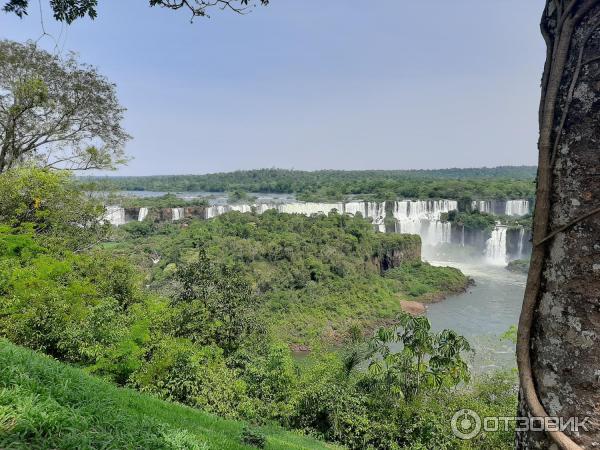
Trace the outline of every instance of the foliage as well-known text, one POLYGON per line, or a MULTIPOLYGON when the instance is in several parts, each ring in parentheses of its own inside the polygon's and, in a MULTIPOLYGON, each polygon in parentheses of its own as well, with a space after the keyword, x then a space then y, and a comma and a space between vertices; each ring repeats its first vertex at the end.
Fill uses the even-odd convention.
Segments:
POLYGON ((412 297, 419 297, 422 299, 436 299, 449 293, 456 293, 464 291, 470 281, 458 269, 450 267, 436 267, 424 262, 417 261, 403 263, 399 266, 385 272, 384 277, 398 281, 400 290, 412 297))
POLYGON ((105 177, 101 178, 87 177, 82 180, 96 182, 99 188, 104 190, 193 191, 228 192, 239 190, 250 192, 285 193, 295 193, 299 199, 309 201, 337 200, 358 196, 368 199, 380 201, 402 198, 416 199, 441 198, 461 200, 466 199, 521 199, 534 197, 536 167, 522 166, 473 169, 415 170, 390 170, 344 171, 325 170, 312 172, 280 169, 263 169, 201 175, 156 176, 144 177, 105 177))
POLYGON ((25 162, 32 162, 46 168, 88 169, 111 168, 123 162, 123 147, 129 137, 121 126, 124 110, 118 102, 115 87, 93 67, 79 63, 73 54, 64 59, 40 49, 33 43, 24 44, 3 40, 0 45, 0 173, 25 162))
POLYGON ((73 249, 81 249, 104 239, 108 229, 99 219, 104 211, 103 206, 93 198, 81 192, 67 172, 57 172, 31 168, 9 170, 0 177, 0 222, 16 229, 31 226, 39 240, 46 243, 50 242, 73 249))
POLYGON ((464 227, 467 230, 482 230, 487 231, 493 229, 498 219, 496 216, 486 213, 482 213, 477 210, 469 212, 450 211, 445 218, 449 221, 464 227))
POLYGON ((151 356, 132 377, 133 383, 140 391, 152 393, 162 398, 198 407, 221 416, 230 418, 249 417, 251 413, 243 403, 250 403, 246 393, 247 385, 236 377, 236 373, 227 367, 222 350, 214 345, 200 347, 185 339, 166 338, 150 349, 151 356))
POLYGON ((67 254, 59 258, 50 254, 47 250, 36 245, 32 235, 19 235, 9 234, 4 230, 0 242, 18 242, 22 247, 17 254, 13 252, 0 254, 0 334, 15 342, 68 361, 90 363, 107 347, 117 341, 124 326, 124 317, 120 312, 134 302, 139 295, 134 274, 123 261, 101 253, 86 255, 67 254))
POLYGON ((517 342, 517 335, 518 331, 516 326, 512 325, 501 337, 502 339, 507 340, 508 340, 514 344, 518 343, 517 342))
MULTIPOLYGON (((239 442, 239 437, 246 425, 240 422, 227 421, 198 410, 167 402, 126 389, 117 388, 106 382, 85 374, 82 370, 73 368, 49 358, 0 340, 0 447, 18 449, 67 449, 100 448, 111 449, 202 450, 209 449, 240 450, 249 448, 239 442)), ((266 449, 324 449, 333 447, 295 433, 286 432, 276 426, 265 426, 258 431, 266 436, 266 449)))
POLYGON ((301 429, 308 430, 325 439, 339 442, 352 449, 376 448, 430 449, 472 449, 487 448, 504 450, 513 446, 513 429, 496 433, 483 433, 472 441, 462 441, 454 437, 451 428, 451 417, 457 411, 464 408, 472 409, 482 416, 512 416, 518 403, 515 374, 497 374, 467 383, 468 372, 459 352, 469 346, 464 339, 447 330, 438 334, 431 333, 425 319, 421 318, 405 328, 382 331, 388 344, 381 344, 381 336, 375 338, 375 345, 363 342, 363 360, 371 361, 372 370, 364 371, 364 363, 353 366, 350 371, 334 355, 329 355, 304 371, 295 392, 295 409, 289 424, 301 429), (391 346, 390 338, 402 340, 407 346, 391 346), (434 361, 430 352, 439 353, 434 361), (372 351, 382 350, 377 358, 372 351), (418 355, 422 355, 422 363, 418 364, 418 355))
POLYGON ((191 221, 186 228, 173 228, 172 224, 154 226, 147 234, 140 234, 137 229, 130 232, 128 225, 119 231, 128 232, 110 250, 116 254, 139 255, 139 266, 148 267, 149 285, 158 292, 173 292, 171 269, 198 261, 199 247, 215 262, 236 267, 235 271, 245 276, 247 286, 263 298, 258 311, 279 337, 288 342, 302 344, 323 339, 336 341, 351 317, 361 317, 363 325, 387 318, 393 318, 400 310, 397 284, 380 276, 380 260, 395 253, 397 259, 419 259, 420 241, 418 236, 376 233, 368 222, 360 218, 335 214, 310 217, 269 212, 259 215, 232 212, 208 221, 191 221), (149 255, 161 255, 160 263, 148 266, 149 255))
MULTIPOLYGON (((193 17, 203 17, 208 16, 208 10, 216 6, 222 9, 228 9, 241 14, 246 12, 249 7, 248 0, 196 0, 192 1, 180 0, 148 0, 149 7, 158 6, 164 8, 175 10, 186 8, 193 17)), ((70 24, 76 20, 87 16, 91 19, 97 18, 97 6, 98 0, 60 0, 62 1, 51 0, 50 5, 56 20, 70 24)), ((29 0, 7 0, 3 9, 6 12, 13 13, 22 18, 24 16, 28 14, 29 4, 29 0)), ((270 0, 260 0, 262 5, 267 5, 270 0)))
MULTIPOLYGON (((127 208, 131 207, 136 208, 142 207, 151 208, 170 208, 183 207, 208 206, 208 202, 206 199, 200 198, 189 199, 181 198, 172 193, 168 193, 162 196, 154 197, 126 196, 112 195, 105 200, 109 204, 117 204, 127 208)), ((88 188, 96 188, 93 184, 88 188)))
MULTIPOLYGON (((483 385, 471 384, 462 353, 470 348, 466 340, 449 330, 433 334, 426 319, 403 315, 395 321, 399 328, 381 329, 371 341, 362 338, 378 321, 395 319, 401 300, 417 286, 426 286, 429 293, 453 289, 467 280, 460 272, 447 268, 437 268, 416 261, 421 246, 417 236, 377 234, 365 219, 336 214, 309 217, 271 212, 260 215, 229 213, 209 221, 193 221, 183 224, 143 224, 146 228, 122 227, 109 245, 73 251, 61 240, 42 239, 37 222, 21 222, 8 213, 0 227, 0 336, 81 367, 114 383, 236 420, 247 419, 258 424, 273 422, 355 448, 503 448, 511 441, 507 434, 477 437, 477 447, 452 437, 447 405, 459 410, 464 404, 492 415, 514 407, 516 400, 509 381, 483 385), (289 345, 303 342, 313 345, 311 360, 301 364, 293 358, 289 345), (324 339, 338 345, 336 352, 318 344, 324 339), (381 261, 386 258, 393 263, 382 275, 381 261), (351 342, 341 348, 347 335, 351 342)), ((25 447, 75 448, 114 445, 125 448, 143 432, 138 444, 148 448, 201 448, 205 442, 215 448, 241 448, 242 424, 220 421, 197 412, 118 389, 9 345, 6 353, 0 343, 0 426, 10 431, 0 435, 0 446, 25 447)), ((267 448, 320 448, 318 443, 267 428, 260 429, 267 439, 267 448)), ((86 198, 74 195, 71 200, 49 204, 47 217, 60 217, 61 208, 73 209, 86 198)), ((17 192, 29 192, 32 188, 24 182, 17 192)), ((68 186, 68 177, 54 181, 68 186)), ((41 171, 53 180, 60 175, 41 171)), ((11 175, 0 175, 0 185, 11 175)))
POLYGON ((245 427, 242 432, 241 438, 241 442, 248 445, 258 448, 265 448, 266 442, 266 438, 264 434, 260 432, 253 428, 245 427))
POLYGON ((245 202, 250 203, 255 202, 256 198, 249 195, 246 191, 240 189, 236 189, 228 194, 228 203, 232 203, 232 204, 245 202))
POLYGON ((369 364, 369 371, 376 383, 377 389, 383 389, 382 400, 393 401, 395 397, 411 400, 419 396, 425 387, 437 389, 454 387, 461 382, 469 381, 470 375, 466 362, 462 358, 462 353, 472 349, 466 339, 451 330, 444 330, 439 333, 432 333, 429 321, 424 317, 414 317, 403 312, 399 318, 399 328, 380 328, 369 344, 378 357, 369 364), (395 352, 391 349, 393 344, 400 344, 402 350, 395 352))
POLYGON ((239 273, 235 267, 217 266, 210 261, 202 248, 198 256, 198 260, 181 267, 175 274, 176 283, 173 306, 175 318, 175 335, 191 339, 194 343, 207 344, 213 342, 228 353, 234 351, 242 340, 256 329, 257 325, 253 318, 258 301, 251 291, 249 284, 239 273))

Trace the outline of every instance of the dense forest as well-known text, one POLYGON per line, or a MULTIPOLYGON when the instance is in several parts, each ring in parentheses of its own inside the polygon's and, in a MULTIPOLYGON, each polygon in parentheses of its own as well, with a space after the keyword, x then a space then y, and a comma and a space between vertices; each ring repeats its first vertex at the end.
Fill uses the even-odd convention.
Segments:
MULTIPOLYGON (((261 215, 229 213, 209 221, 186 220, 178 223, 155 223, 150 218, 115 229, 99 220, 103 207, 96 197, 84 193, 67 173, 33 169, 12 169, 0 176, 0 279, 0 336, 13 344, 0 343, 1 381, 0 405, 16 405, 0 409, 1 423, 8 425, 0 439, 0 445, 54 443, 58 447, 68 440, 73 448, 86 447, 86 439, 108 439, 110 429, 125 447, 140 434, 138 427, 149 430, 144 438, 150 448, 205 448, 217 438, 212 434, 203 438, 189 431, 190 424, 206 422, 206 413, 254 424, 240 435, 239 448, 274 446, 274 425, 352 448, 467 449, 481 448, 502 449, 512 442, 512 429, 462 442, 450 430, 452 412, 467 406, 485 415, 510 416, 516 407, 515 375, 500 373, 473 380, 467 362, 472 349, 467 339, 450 330, 433 331, 426 318, 403 313, 403 304, 414 300, 429 301, 464 288, 469 281, 456 269, 434 267, 421 262, 419 236, 377 234, 365 219, 336 214, 308 217, 270 212, 261 215), (184 419, 184 411, 127 391, 112 389, 106 382, 204 411, 184 419), (32 357, 14 344, 37 351, 105 380, 102 384, 44 358, 32 357), (106 392, 106 414, 100 414, 97 392, 106 392), (140 417, 136 408, 147 408, 161 420, 140 417), (75 386, 67 391, 55 379, 63 375, 75 386), (113 405, 123 405, 123 417, 117 421, 113 405), (44 409, 54 415, 37 414, 44 409)), ((213 428, 241 430, 242 424, 228 425, 213 418, 213 428)), ((281 442, 294 442, 291 436, 282 436, 281 442)), ((307 440, 306 448, 321 448, 307 440)))
POLYGON ((180 223, 132 222, 114 231, 113 242, 107 244, 114 254, 134 256, 138 266, 145 269, 147 285, 158 292, 167 292, 173 288, 169 278, 180 266, 197 262, 200 252, 209 260, 235 267, 235 272, 246 277, 246 282, 261 299, 261 305, 256 306, 278 337, 284 342, 304 347, 324 341, 338 343, 351 327, 368 328, 394 318, 401 310, 399 300, 426 300, 464 290, 468 281, 457 269, 432 267, 420 260, 421 241, 418 235, 387 234, 374 232, 370 223, 361 218, 335 214, 306 217, 302 215, 280 214, 273 210, 260 215, 232 212, 211 220, 190 220, 182 229, 180 223))
POLYGON ((266 169, 199 175, 152 176, 142 177, 80 177, 81 182, 92 183, 95 190, 117 190, 179 192, 230 192, 238 190, 250 192, 281 193, 296 194, 300 200, 339 200, 349 196, 360 196, 366 199, 381 200, 401 198, 494 199, 520 199, 533 197, 536 168, 532 166, 508 166, 492 168, 426 170, 387 170, 353 171, 326 170, 314 172, 278 169, 266 169))

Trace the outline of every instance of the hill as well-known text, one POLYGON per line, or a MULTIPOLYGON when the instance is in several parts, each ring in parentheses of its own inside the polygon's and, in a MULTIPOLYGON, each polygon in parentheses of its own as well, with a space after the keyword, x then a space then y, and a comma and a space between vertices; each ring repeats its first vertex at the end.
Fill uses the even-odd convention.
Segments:
MULTIPOLYGON (((122 449, 216 449, 221 450, 254 448, 241 444, 240 438, 245 423, 223 420, 198 410, 142 395, 134 391, 120 388, 50 358, 14 345, 4 340, 0 340, 0 448, 23 449, 79 449, 83 448, 122 449)), ((267 449, 323 449, 335 447, 274 427, 264 427, 259 430, 267 437, 267 449)))

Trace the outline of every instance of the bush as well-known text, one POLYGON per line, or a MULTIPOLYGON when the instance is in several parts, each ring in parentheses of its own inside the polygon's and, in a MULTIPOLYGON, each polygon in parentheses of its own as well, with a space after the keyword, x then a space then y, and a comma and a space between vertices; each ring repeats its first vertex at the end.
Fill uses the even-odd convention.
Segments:
POLYGON ((249 427, 245 427, 242 432, 240 441, 244 444, 259 448, 263 449, 266 445, 266 436, 262 433, 255 429, 249 427))
POLYGON ((153 393, 161 398, 186 404, 229 418, 252 417, 251 405, 248 397, 246 384, 236 377, 235 373, 226 366, 222 350, 215 346, 199 347, 184 339, 166 338, 150 348, 151 357, 131 377, 135 386, 143 392, 153 393))
POLYGON ((109 229, 100 219, 104 212, 102 204, 96 199, 85 194, 75 183, 69 173, 30 168, 8 170, 0 176, 0 222, 15 228, 30 224, 40 240, 72 249, 83 249, 105 238, 109 229))
POLYGON ((386 278, 394 280, 398 282, 398 287, 400 291, 407 294, 412 297, 428 296, 433 298, 450 293, 463 291, 467 287, 469 280, 460 270, 450 267, 436 267, 424 262, 406 262, 395 268, 386 271, 384 275, 386 278))

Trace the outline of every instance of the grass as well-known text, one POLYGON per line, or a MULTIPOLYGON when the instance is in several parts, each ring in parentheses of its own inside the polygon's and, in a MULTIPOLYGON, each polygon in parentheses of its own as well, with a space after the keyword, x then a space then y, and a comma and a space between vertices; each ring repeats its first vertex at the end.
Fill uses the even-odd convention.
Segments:
MULTIPOLYGON (((160 400, 126 389, 116 387, 102 380, 90 376, 79 369, 68 366, 50 358, 14 345, 4 340, 0 340, 0 448, 7 449, 211 449, 221 450, 254 448, 240 443, 245 423, 221 419, 198 410, 160 400)), ((334 447, 274 426, 257 428, 266 438, 266 449, 325 449, 334 447)))

